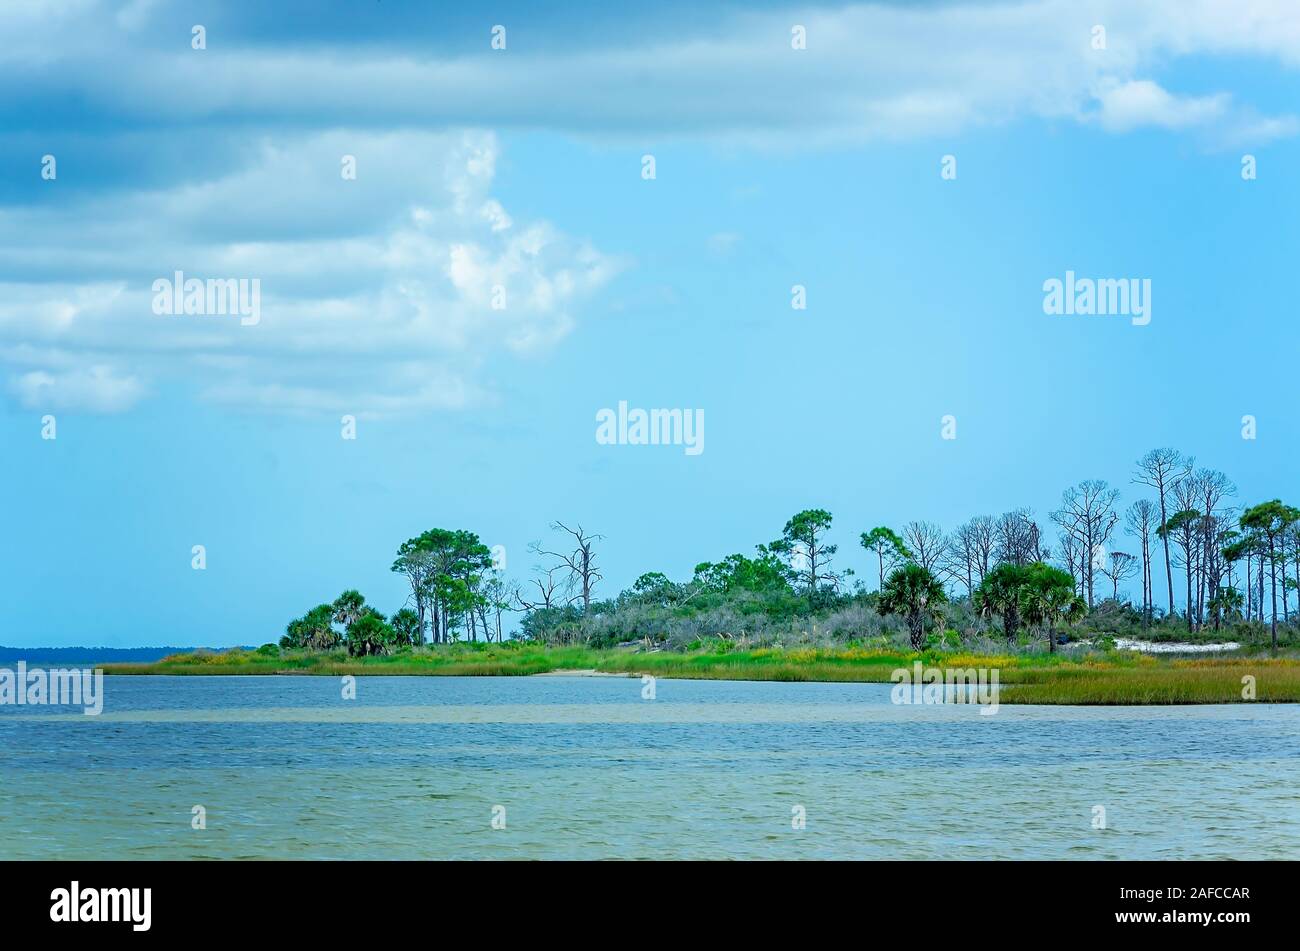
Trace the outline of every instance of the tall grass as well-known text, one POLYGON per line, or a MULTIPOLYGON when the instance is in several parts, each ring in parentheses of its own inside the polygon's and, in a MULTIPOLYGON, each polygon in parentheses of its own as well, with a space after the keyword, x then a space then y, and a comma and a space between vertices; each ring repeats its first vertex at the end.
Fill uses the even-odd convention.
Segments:
POLYGON ((1212 660, 1174 660, 1128 667, 1088 666, 1022 669, 1006 679, 1012 683, 1000 696, 1001 703, 1044 704, 1136 705, 1151 704, 1187 704, 1261 702, 1300 702, 1300 663, 1292 659, 1220 658, 1212 660), (1248 700, 1247 683, 1253 687, 1254 696, 1248 700))
POLYGON ((252 651, 174 655, 153 664, 109 664, 103 668, 111 674, 238 675, 306 674, 335 676, 354 675, 517 676, 575 670, 684 679, 814 682, 889 682, 893 671, 920 662, 929 667, 998 669, 1002 704, 1169 704, 1245 702, 1243 677, 1253 677, 1256 702, 1300 702, 1300 659, 1243 656, 1187 659, 1156 657, 1125 652, 1071 654, 989 654, 935 651, 917 653, 869 647, 811 647, 734 650, 728 646, 708 645, 694 651, 633 651, 507 643, 429 647, 385 657, 350 658, 345 652, 315 653, 288 650, 277 655, 252 651))

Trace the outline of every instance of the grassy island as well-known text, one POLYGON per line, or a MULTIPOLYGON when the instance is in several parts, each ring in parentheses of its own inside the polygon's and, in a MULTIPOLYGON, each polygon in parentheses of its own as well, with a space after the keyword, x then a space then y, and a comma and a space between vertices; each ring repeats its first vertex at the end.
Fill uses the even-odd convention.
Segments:
POLYGON ((1156 449, 1139 459, 1131 482, 1150 491, 1120 513, 1119 490, 1093 478, 1066 489, 1046 525, 1025 508, 974 517, 950 532, 923 520, 859 531, 857 541, 871 570, 868 584, 834 562, 839 551, 830 511, 809 508, 790 516, 778 537, 744 552, 697 563, 687 579, 649 570, 614 596, 601 596, 603 537, 576 523, 552 522, 552 541, 532 543, 532 577, 507 577, 504 555, 467 530, 432 528, 399 544, 389 570, 403 580, 404 605, 386 615, 353 588, 289 621, 279 642, 257 648, 169 656, 158 663, 106 665, 118 674, 529 675, 571 671, 693 679, 889 683, 894 672, 920 663, 927 669, 997 672, 1003 702, 1045 704, 1157 704, 1300 702, 1300 509, 1275 499, 1237 507, 1232 480, 1173 449, 1156 449), (1174 568, 1181 568, 1181 603, 1175 597, 1174 568), (1123 590, 1140 577, 1140 597, 1123 590))

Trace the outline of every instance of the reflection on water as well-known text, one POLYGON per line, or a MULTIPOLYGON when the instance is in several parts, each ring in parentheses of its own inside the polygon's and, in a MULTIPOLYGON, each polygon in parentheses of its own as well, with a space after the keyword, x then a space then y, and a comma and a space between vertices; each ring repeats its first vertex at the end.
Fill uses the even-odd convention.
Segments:
POLYGON ((1295 858, 1300 857, 1300 707, 1284 705, 1119 708, 1003 707, 983 717, 976 706, 894 706, 887 685, 659 681, 655 701, 642 701, 640 680, 620 678, 358 678, 356 700, 343 700, 338 679, 298 677, 114 677, 107 680, 105 714, 96 718, 50 708, 0 708, 0 858, 85 858, 1295 858), (195 804, 207 809, 207 830, 190 828, 195 804), (492 829, 493 806, 505 806, 506 828, 492 829), (1097 805, 1105 807, 1107 829, 1092 828, 1097 805), (799 806, 807 812, 806 829, 791 828, 799 806))

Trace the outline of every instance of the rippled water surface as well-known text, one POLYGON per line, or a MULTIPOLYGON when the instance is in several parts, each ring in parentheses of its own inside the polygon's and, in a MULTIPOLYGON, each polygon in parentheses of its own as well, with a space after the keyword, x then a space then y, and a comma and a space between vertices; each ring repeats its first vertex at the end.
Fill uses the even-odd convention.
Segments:
POLYGON ((991 717, 970 706, 895 706, 887 685, 658 681, 655 700, 643 700, 638 679, 565 677, 496 678, 358 677, 356 700, 344 700, 335 677, 107 677, 105 714, 92 718, 60 708, 0 707, 0 858, 1080 858, 1300 858, 1300 705, 1098 708, 1003 706, 991 717), (207 829, 190 827, 195 805, 206 808, 207 829), (1104 806, 1106 829, 1093 829, 1095 806, 1104 806), (491 826, 496 806, 504 807, 505 829, 491 826), (802 807, 807 827, 791 828, 802 807))

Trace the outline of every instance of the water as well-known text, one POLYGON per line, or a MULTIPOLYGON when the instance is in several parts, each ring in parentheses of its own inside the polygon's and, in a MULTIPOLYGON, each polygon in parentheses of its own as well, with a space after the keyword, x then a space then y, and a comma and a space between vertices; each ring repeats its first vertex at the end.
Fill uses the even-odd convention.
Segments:
POLYGON ((1241 859, 1300 858, 1300 705, 1097 708, 1003 706, 991 717, 970 706, 895 706, 887 685, 658 681, 656 700, 642 700, 639 679, 564 677, 498 678, 358 677, 356 700, 344 700, 336 677, 107 677, 105 713, 92 718, 60 708, 0 707, 0 858, 486 858, 1241 859), (195 805, 206 808, 207 829, 191 828, 195 805), (1105 807, 1106 829, 1093 829, 1096 806, 1105 807), (505 829, 491 827, 496 806, 504 807, 505 829), (802 808, 807 827, 791 828, 802 808))

